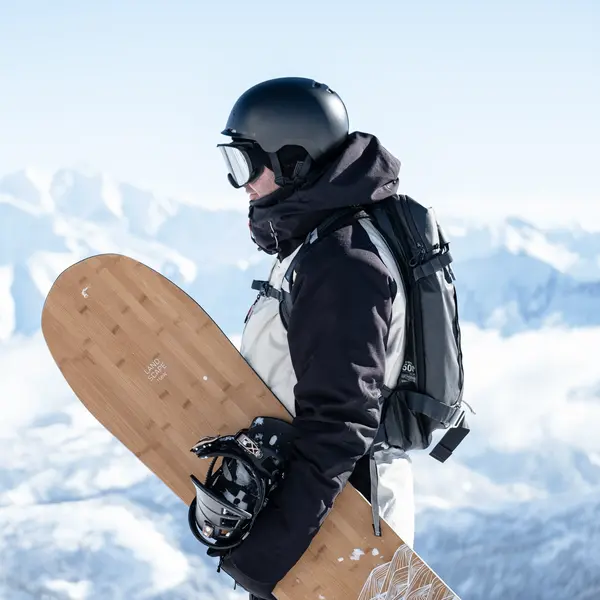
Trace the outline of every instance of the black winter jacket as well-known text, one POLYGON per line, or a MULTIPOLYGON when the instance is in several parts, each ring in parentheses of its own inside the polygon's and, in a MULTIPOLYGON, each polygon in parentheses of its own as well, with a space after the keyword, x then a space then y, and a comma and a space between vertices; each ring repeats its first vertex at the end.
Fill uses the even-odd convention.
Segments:
MULTIPOLYGON (((360 223, 355 222, 334 232, 316 244, 300 263, 293 288, 294 308, 286 337, 281 337, 281 347, 288 345, 259 373, 295 416, 293 422, 299 434, 293 448, 287 477, 258 517, 247 539, 229 556, 222 561, 222 567, 241 585, 261 598, 268 598, 271 591, 302 556, 349 478, 365 496, 369 496, 368 470, 364 469, 364 460, 378 428, 394 301, 398 288, 371 237, 360 223)), ((277 255, 275 270, 282 267, 310 231, 333 211, 348 206, 369 204, 390 196, 397 191, 400 164, 371 134, 353 133, 339 158, 308 185, 291 193, 281 190, 253 202, 250 211, 250 226, 254 240, 266 252, 277 255)), ((253 331, 266 313, 260 314, 273 299, 259 298, 250 312, 244 335, 248 358, 251 363, 253 355, 264 363, 268 352, 260 344, 277 344, 271 339, 256 340, 261 334, 253 331)), ((400 344, 403 333, 394 333, 394 344, 400 344)))

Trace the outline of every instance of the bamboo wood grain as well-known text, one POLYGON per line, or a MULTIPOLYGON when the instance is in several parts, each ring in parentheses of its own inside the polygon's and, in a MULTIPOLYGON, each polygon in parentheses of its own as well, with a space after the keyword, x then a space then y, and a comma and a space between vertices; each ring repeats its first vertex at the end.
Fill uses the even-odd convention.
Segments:
MULTIPOLYGON (((272 416, 290 420, 290 415, 202 308, 180 288, 147 266, 123 255, 105 254, 88 258, 68 268, 58 277, 46 299, 42 315, 42 329, 48 348, 70 387, 95 418, 161 479, 188 506, 194 496, 190 473, 203 480, 208 465, 189 450, 203 436, 233 433, 249 424, 255 416, 272 416)), ((278 600, 342 600, 367 599, 369 585, 376 594, 408 579, 407 555, 420 563, 415 591, 424 586, 449 591, 431 569, 382 521, 383 538, 373 536, 370 504, 349 484, 338 498, 331 513, 303 557, 274 591, 278 600), (364 552, 356 559, 355 548, 364 552), (397 557, 404 556, 402 566, 397 557)), ((454 595, 421 595, 417 598, 454 598, 454 595)), ((410 596, 408 583, 402 596, 394 595, 394 600, 410 596)), ((198 543, 198 553, 205 553, 205 547, 198 543)))

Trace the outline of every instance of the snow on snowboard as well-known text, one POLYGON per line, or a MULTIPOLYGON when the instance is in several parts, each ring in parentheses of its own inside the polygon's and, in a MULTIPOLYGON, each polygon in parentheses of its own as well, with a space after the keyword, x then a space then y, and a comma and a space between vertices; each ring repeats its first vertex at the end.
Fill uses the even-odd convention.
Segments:
MULTIPOLYGON (((203 309, 191 297, 164 276, 140 262, 119 254, 104 254, 82 260, 62 272, 48 293, 42 315, 42 330, 50 352, 70 387, 95 418, 134 454, 188 506, 196 496, 191 474, 203 481, 210 461, 200 460, 191 450, 202 437, 231 434, 248 427, 256 416, 276 417, 290 422, 291 416, 203 309)), ((382 537, 374 536, 369 502, 348 483, 305 554, 273 591, 278 600, 460 600, 443 582, 382 520, 382 537)), ((198 552, 206 552, 199 543, 198 552)))

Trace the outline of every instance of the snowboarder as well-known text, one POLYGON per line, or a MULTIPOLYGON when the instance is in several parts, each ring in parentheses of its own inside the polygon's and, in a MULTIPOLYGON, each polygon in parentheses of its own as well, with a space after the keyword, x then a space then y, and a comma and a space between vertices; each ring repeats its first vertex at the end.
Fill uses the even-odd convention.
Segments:
MULTIPOLYGON (((294 274, 293 312, 287 320, 279 301, 288 283, 283 276, 311 231, 340 208, 371 204, 395 194, 398 188, 400 163, 373 135, 350 131, 347 111, 339 95, 322 83, 303 78, 280 78, 260 83, 247 90, 233 106, 224 133, 232 141, 219 145, 228 169, 228 178, 233 187, 245 189, 249 197, 249 224, 251 237, 259 248, 275 258, 267 281, 253 283, 259 293, 246 318, 240 352, 291 413, 298 436, 294 443, 286 477, 259 515, 248 536, 238 547, 221 555, 220 567, 255 598, 273 599, 272 590, 304 553, 348 480, 369 500, 373 491, 368 454, 379 426, 383 386, 392 387, 399 375, 404 355, 406 298, 397 265, 377 229, 367 220, 351 220, 322 239, 303 259, 294 274)), ((412 470, 409 455, 394 447, 376 452, 378 514, 412 547, 414 536, 414 516, 412 470)))

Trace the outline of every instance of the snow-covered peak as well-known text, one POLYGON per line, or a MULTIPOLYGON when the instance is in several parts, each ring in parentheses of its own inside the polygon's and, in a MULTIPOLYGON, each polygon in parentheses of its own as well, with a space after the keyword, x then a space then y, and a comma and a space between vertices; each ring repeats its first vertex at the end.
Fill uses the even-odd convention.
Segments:
POLYGON ((25 211, 32 213, 51 212, 54 207, 54 203, 51 197, 50 190, 52 175, 45 172, 29 168, 8 174, 0 178, 0 203, 16 205, 25 211))
POLYGON ((238 211, 213 211, 169 198, 160 198, 151 192, 91 170, 62 169, 54 173, 44 174, 28 169, 7 175, 0 179, 0 341, 8 339, 15 332, 29 334, 38 330, 40 313, 44 298, 58 274, 70 265, 90 255, 108 252, 122 253, 137 259, 160 271, 195 297, 213 313, 220 324, 233 333, 237 332, 255 292, 249 287, 253 276, 245 271, 257 268, 267 257, 256 250, 247 233, 246 217, 238 211))
POLYGON ((550 266, 560 272, 587 281, 600 279, 600 232, 583 230, 578 224, 562 228, 545 229, 517 217, 508 217, 503 221, 483 225, 479 224, 467 226, 454 218, 444 227, 447 231, 454 254, 460 260, 491 258, 503 252, 531 257, 550 266))
POLYGON ((598 579, 598 566, 600 559, 600 538, 597 525, 600 521, 600 492, 596 490, 583 494, 567 493, 519 504, 503 511, 490 512, 483 502, 478 508, 442 511, 428 510, 417 523, 417 551, 463 600, 564 599, 596 600, 599 596, 598 579))
POLYGON ((103 174, 83 173, 68 169, 62 169, 55 173, 51 183, 50 194, 58 211, 69 216, 97 221, 116 220, 120 215, 120 198, 117 187, 103 174))
POLYGON ((550 236, 529 224, 517 219, 509 219, 500 234, 499 245, 503 244, 512 254, 525 254, 547 263, 562 272, 568 272, 579 260, 579 255, 562 244, 552 241, 550 236))

